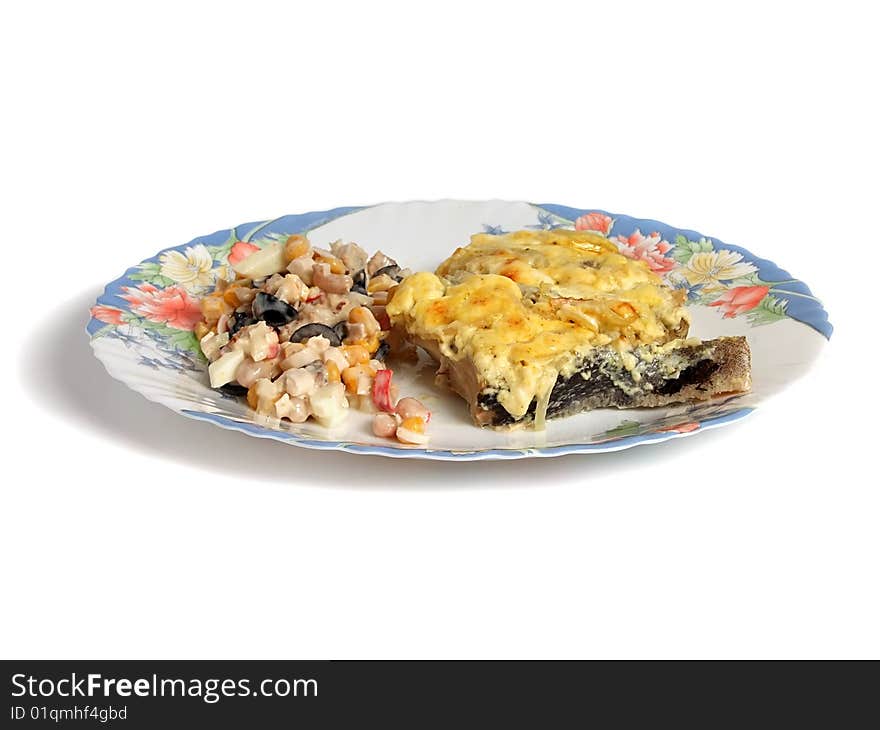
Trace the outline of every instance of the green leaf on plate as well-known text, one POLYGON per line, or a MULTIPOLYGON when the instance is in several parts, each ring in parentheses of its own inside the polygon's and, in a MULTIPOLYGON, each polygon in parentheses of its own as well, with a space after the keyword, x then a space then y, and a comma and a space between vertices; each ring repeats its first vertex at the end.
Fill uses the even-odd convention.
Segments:
POLYGON ((167 343, 177 348, 194 354, 200 359, 204 359, 198 340, 193 331, 182 330, 171 327, 164 323, 151 321, 128 310, 121 315, 124 323, 155 332, 161 336, 167 343))
POLYGON ((173 280, 161 274, 161 265, 157 262, 139 264, 138 271, 130 275, 129 278, 136 281, 142 281, 160 288, 164 288, 173 284, 173 280))
POLYGON ((681 264, 686 264, 694 254, 704 252, 709 252, 715 249, 711 240, 703 238, 697 241, 688 240, 683 234, 677 234, 674 239, 674 245, 671 257, 681 264))
POLYGON ((234 228, 225 242, 218 245, 205 247, 215 262, 224 263, 232 247, 237 242, 237 238, 234 228))
POLYGON ((637 435, 641 432, 642 426, 639 422, 631 420, 625 420, 616 426, 604 432, 604 436, 612 438, 621 438, 629 436, 637 435))
POLYGON ((788 302, 768 293, 756 307, 747 313, 747 319, 752 326, 757 326, 769 324, 780 320, 788 316, 786 311, 788 302))

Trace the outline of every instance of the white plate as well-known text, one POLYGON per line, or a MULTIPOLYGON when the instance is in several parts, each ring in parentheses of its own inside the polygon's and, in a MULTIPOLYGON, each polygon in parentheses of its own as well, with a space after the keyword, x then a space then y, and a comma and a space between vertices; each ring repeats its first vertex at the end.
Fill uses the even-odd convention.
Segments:
POLYGON ((826 313, 806 286, 778 267, 737 246, 654 221, 556 205, 501 201, 437 201, 394 203, 285 216, 271 221, 239 225, 164 251, 136 265, 108 286, 93 308, 88 330, 94 351, 111 375, 148 398, 181 414, 251 435, 306 447, 397 457, 463 460, 513 458, 615 450, 679 437, 741 419, 767 398, 807 371, 832 332, 826 313), (463 400, 433 385, 433 366, 426 360, 413 367, 395 366, 395 378, 403 393, 421 398, 432 410, 429 448, 409 447, 372 436, 369 414, 353 411, 344 425, 330 431, 312 423, 297 425, 260 420, 245 404, 208 388, 205 366, 191 330, 198 318, 195 297, 211 288, 218 267, 224 266, 231 247, 239 240, 259 245, 293 233, 307 232, 312 243, 322 247, 339 238, 356 242, 370 251, 380 248, 410 269, 432 270, 474 232, 574 226, 599 231, 614 241, 625 255, 644 259, 670 282, 688 290, 693 336, 708 339, 723 335, 746 335, 752 351, 753 391, 749 395, 692 406, 630 410, 603 409, 549 422, 545 432, 481 430, 472 425, 463 400))

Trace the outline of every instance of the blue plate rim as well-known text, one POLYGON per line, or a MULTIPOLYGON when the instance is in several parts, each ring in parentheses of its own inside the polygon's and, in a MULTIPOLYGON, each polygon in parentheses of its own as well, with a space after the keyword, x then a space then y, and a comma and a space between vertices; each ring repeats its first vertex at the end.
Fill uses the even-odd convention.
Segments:
MULTIPOLYGON (((741 420, 753 412, 755 407, 743 407, 721 415, 695 421, 700 427, 686 432, 669 431, 654 431, 613 438, 606 441, 527 448, 489 449, 466 451, 440 450, 399 446, 389 447, 343 441, 326 441, 309 439, 287 431, 271 429, 225 416, 186 409, 176 409, 114 374, 110 366, 93 347, 93 351, 110 375, 153 402, 157 402, 186 417, 259 438, 265 438, 316 450, 332 450, 361 455, 375 455, 393 458, 417 458, 446 461, 502 460, 535 457, 548 457, 584 453, 603 453, 624 450, 637 445, 659 443, 692 435, 741 420)), ((784 279, 795 279, 789 273, 770 260, 756 256, 749 250, 691 230, 674 227, 655 219, 616 214, 597 208, 579 208, 549 203, 539 204, 526 201, 440 199, 425 203, 468 202, 526 203, 539 210, 570 220, 589 213, 599 213, 630 224, 637 223, 637 228, 660 232, 663 237, 681 234, 696 240, 705 238, 724 248, 741 253, 757 266, 761 272, 769 271, 784 279)), ((163 248, 153 256, 143 260, 140 264, 156 262, 164 252, 223 240, 235 231, 268 229, 273 223, 287 221, 287 230, 308 230, 363 209, 409 201, 389 201, 365 206, 344 206, 246 223, 195 238, 186 243, 163 248)), ((820 333, 826 340, 830 339, 833 329, 823 305, 818 299, 812 299, 809 310, 791 318, 820 333)), ((122 287, 138 284, 129 276, 138 269, 136 265, 127 269, 123 275, 107 283, 94 304, 119 307, 122 287)), ((91 343, 105 324, 91 317, 85 328, 91 343)), ((795 281, 805 294, 811 294, 809 287, 799 279, 795 281)))

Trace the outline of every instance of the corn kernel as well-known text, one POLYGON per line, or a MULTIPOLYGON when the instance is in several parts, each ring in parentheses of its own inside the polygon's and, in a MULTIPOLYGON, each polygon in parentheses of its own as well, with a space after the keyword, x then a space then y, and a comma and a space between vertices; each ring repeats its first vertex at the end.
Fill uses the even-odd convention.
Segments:
POLYGON ((345 274, 346 270, 344 263, 339 259, 335 257, 330 257, 319 255, 314 259, 318 263, 324 263, 328 265, 330 273, 335 274, 345 274))
POLYGON ((370 358, 370 353, 366 347, 359 345, 346 345, 342 348, 351 364, 365 364, 369 362, 370 358))
POLYGON ((241 303, 238 298, 235 288, 229 288, 224 291, 223 296, 223 300, 228 304, 234 308, 236 307, 241 303))
POLYGON ((341 380, 339 366, 332 360, 326 360, 325 365, 327 373, 328 383, 339 383, 341 380))
POLYGON ((310 244, 305 236, 296 234, 288 237, 285 244, 284 254, 285 258, 288 262, 307 254, 310 248, 310 244))
POLYGON ((231 312, 232 308, 220 297, 214 296, 209 296, 201 299, 201 309, 206 323, 210 326, 215 325, 222 315, 231 312))
POLYGON ((400 427, 420 434, 425 432, 425 421, 419 417, 411 417, 405 419, 401 422, 400 427))
POLYGON ((249 405, 252 409, 256 410, 258 401, 258 396, 256 392, 256 387, 252 386, 248 389, 247 396, 247 401, 249 405))
POLYGON ((356 393, 359 372, 357 367, 353 366, 342 371, 341 375, 341 379, 344 383, 347 391, 352 394, 356 393))
POLYGON ((203 321, 196 323, 194 331, 197 339, 201 340, 207 334, 211 331, 207 324, 203 321))
POLYGON ((378 333, 381 329, 380 325, 371 310, 362 306, 358 306, 351 310, 348 317, 349 322, 363 325, 367 333, 371 335, 378 333))
POLYGON ((361 377, 365 376, 372 378, 377 373, 374 369, 368 365, 364 364, 357 364, 347 368, 342 371, 341 376, 348 392, 356 395, 361 377))

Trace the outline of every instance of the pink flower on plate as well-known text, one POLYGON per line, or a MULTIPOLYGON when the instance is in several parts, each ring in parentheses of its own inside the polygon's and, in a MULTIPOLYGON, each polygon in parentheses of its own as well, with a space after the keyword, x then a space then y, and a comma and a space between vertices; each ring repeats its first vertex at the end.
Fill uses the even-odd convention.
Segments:
POLYGON ((672 249, 671 244, 661 238, 660 233, 654 232, 645 237, 637 228, 634 233, 628 237, 618 235, 617 240, 620 251, 623 255, 632 259, 645 261, 653 272, 663 274, 670 272, 676 266, 676 261, 664 255, 672 249))
POLYGON ((740 286, 726 290, 716 301, 711 302, 708 306, 720 306, 724 318, 732 318, 756 307, 769 292, 769 286, 740 286))
POLYGON ((657 432, 689 433, 699 429, 701 425, 697 422, 688 422, 686 423, 678 424, 671 426, 664 427, 656 429, 657 432))
POLYGON ((92 317, 100 321, 108 324, 117 325, 123 324, 122 311, 116 308, 100 305, 95 305, 90 311, 92 317))
POLYGON ((125 292, 121 297, 131 304, 132 311, 153 322, 162 323, 179 330, 192 330, 203 317, 198 301, 190 296, 181 286, 173 285, 161 290, 147 282, 135 287, 122 287, 125 292))
POLYGON ((610 216, 597 212, 591 212, 579 217, 575 222, 575 230, 587 230, 599 232, 606 236, 612 228, 613 220, 610 216))
POLYGON ((239 241, 234 244, 231 248, 228 257, 228 263, 231 265, 235 265, 248 256, 256 251, 260 250, 258 246, 250 243, 239 241))

